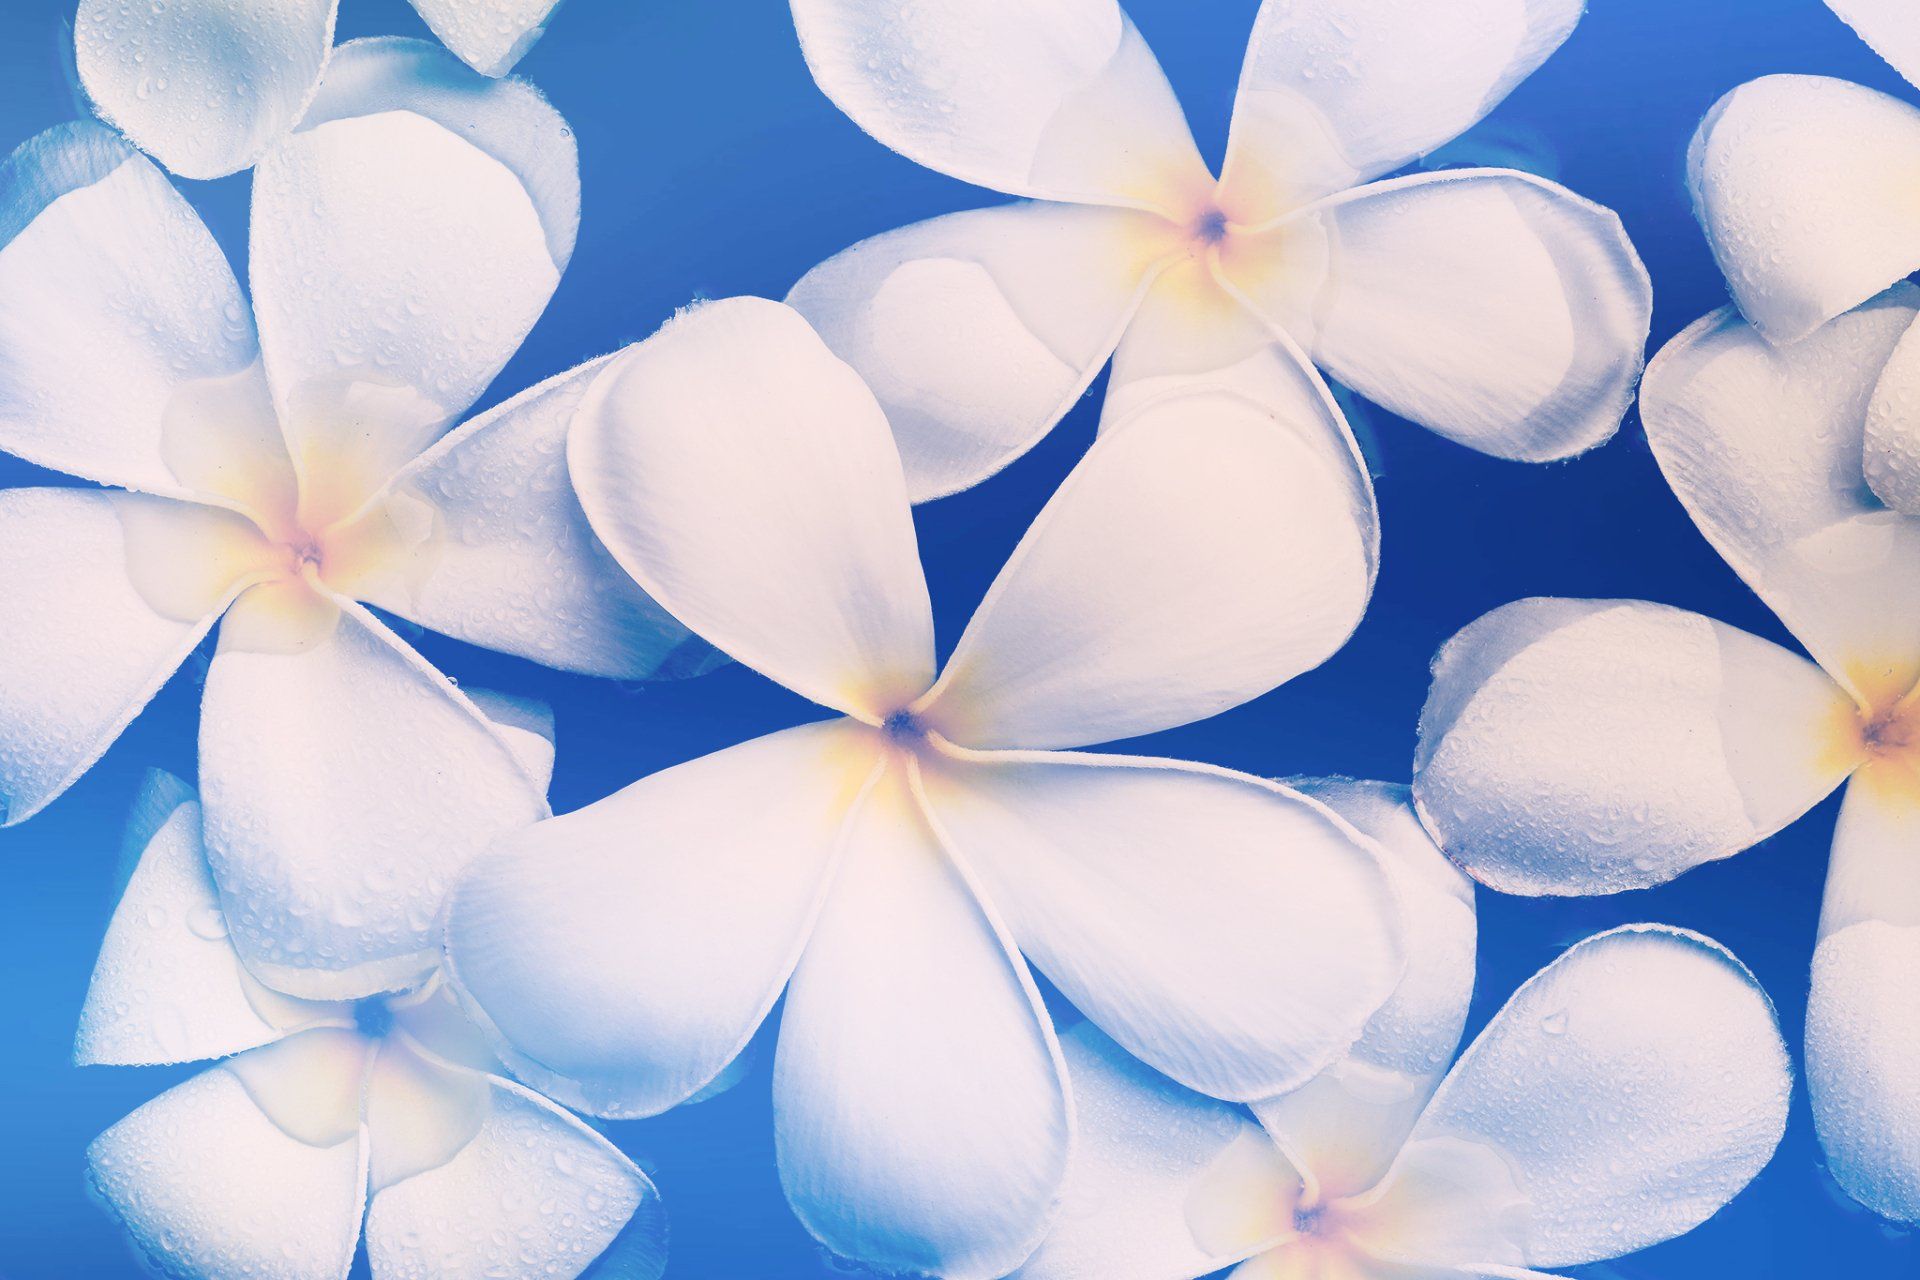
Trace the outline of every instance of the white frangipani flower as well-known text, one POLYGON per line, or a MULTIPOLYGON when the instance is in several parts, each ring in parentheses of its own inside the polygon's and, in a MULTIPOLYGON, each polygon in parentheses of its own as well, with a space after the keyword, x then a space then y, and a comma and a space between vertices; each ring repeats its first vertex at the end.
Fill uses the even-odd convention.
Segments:
MULTIPOLYGON (((1792 1076, 1772 1008, 1750 973, 1720 946, 1694 933, 1656 925, 1634 925, 1583 940, 1523 985, 1451 1068, 1445 1066, 1459 1033, 1466 1000, 1420 1029, 1371 1027, 1365 1044, 1388 1054, 1440 1054, 1410 1108, 1374 1111, 1355 1124, 1352 1094, 1304 1093, 1244 1112, 1178 1087, 1143 1067, 1088 1024, 1062 1038, 1082 1125, 1058 1228, 1018 1275, 1025 1280, 1187 1280, 1232 1266, 1231 1280, 1555 1280, 1534 1268, 1579 1265, 1636 1251, 1692 1230, 1730 1200, 1771 1159, 1785 1128, 1792 1076)), ((1436 965, 1471 982, 1471 953, 1424 952, 1416 939, 1408 955, 1414 972, 1436 965)))
POLYGON ((517 1073, 562 1100, 600 1114, 649 1115, 689 1098, 735 1057, 786 990, 773 1081, 781 1178, 798 1215, 829 1248, 882 1267, 958 1277, 999 1276, 1021 1263, 1048 1227, 1073 1128, 1057 1043, 1026 959, 1119 1042, 1190 1086, 1224 1098, 1256 1099, 1302 1084, 1347 1050, 1401 974, 1394 901, 1371 844, 1321 804, 1285 787, 1202 764, 1061 750, 1180 726, 1238 704, 1319 663, 1343 642, 1364 609, 1369 574, 1362 536, 1330 516, 1351 500, 1347 470, 1255 406, 1200 390, 1147 403, 1096 444, 1039 515, 937 676, 932 619, 898 453, 875 397, 790 308, 739 298, 691 311, 617 362, 580 405, 569 444, 571 473, 597 533, 656 600, 722 651, 841 716, 777 733, 662 772, 584 810, 534 826, 473 869, 448 899, 448 971, 517 1073))
MULTIPOLYGON (((1769 75, 1728 92, 1704 117, 1688 151, 1689 180, 1697 214, 1738 306, 1767 341, 1790 344, 1920 268, 1920 213, 1911 194, 1911 174, 1920 162, 1920 107, 1849 81, 1810 75, 1769 75)), ((1831 7, 1909 82, 1920 86, 1920 10, 1908 0, 1826 0, 1831 7)))
POLYGON ((508 1079, 437 977, 406 993, 339 1005, 293 999, 259 984, 233 951, 200 840, 200 808, 185 785, 162 775, 149 789, 129 839, 144 848, 111 923, 82 1014, 75 1055, 84 1064, 140 1065, 224 1058, 107 1129, 87 1150, 89 1177, 96 1192, 158 1273, 183 1280, 345 1280, 363 1230, 375 1280, 495 1276, 575 1277, 620 1236, 626 1277, 658 1277, 664 1261, 665 1217, 648 1177, 604 1138, 552 1103, 508 1079))
MULTIPOLYGON (((100 116, 178 175, 198 179, 215 178, 251 166, 310 113, 333 54, 337 0, 173 0, 139 4, 126 0, 79 0, 74 29, 76 63, 81 83, 100 116)), ((538 38, 561 0, 410 0, 436 36, 471 69, 487 77, 505 76, 538 38)), ((437 87, 457 91, 460 78, 450 74, 437 87)))
POLYGON ((343 46, 304 126, 261 162, 253 180, 250 307, 209 232, 151 163, 97 123, 61 126, 23 145, 0 172, 0 449, 109 487, 0 490, 0 816, 21 822, 83 774, 223 615, 203 700, 200 767, 212 863, 241 954, 275 986, 317 998, 347 998, 414 982, 438 961, 430 928, 454 873, 502 832, 548 815, 543 792, 482 710, 369 611, 363 600, 464 640, 598 676, 642 677, 687 638, 594 542, 565 476, 565 423, 601 362, 561 375, 446 433, 512 354, 547 302, 572 247, 579 200, 573 145, 559 116, 520 81, 485 81, 422 42, 370 41, 343 46))
POLYGON ((1487 614, 1454 637, 1435 660, 1435 682, 1422 718, 1414 786, 1423 817, 1448 854, 1485 885, 1522 894, 1604 893, 1661 883, 1696 865, 1740 852, 1787 826, 1849 778, 1834 841, 1813 971, 1806 1041, 1813 1113, 1835 1177, 1850 1194, 1886 1216, 1920 1221, 1920 726, 1920 519, 1885 507, 1861 479, 1885 459, 1883 440, 1920 431, 1920 291, 1903 284, 1790 346, 1772 347, 1730 308, 1707 316, 1673 340, 1649 366, 1641 414, 1661 469, 1703 533, 1810 653, 1814 661, 1697 614, 1639 601, 1524 600, 1487 614))
MULTIPOLYGON (((1561 458, 1598 445, 1616 430, 1642 365, 1651 305, 1647 275, 1615 215, 1537 176, 1498 168, 1425 173, 1378 181, 1470 128, 1569 36, 1583 0, 1266 0, 1255 19, 1221 177, 1211 176, 1152 52, 1113 0, 791 0, 800 40, 818 85, 864 130, 916 163, 1025 201, 940 217, 862 242, 810 272, 789 298, 873 388, 895 428, 915 501, 962 489, 997 471, 1044 436, 1113 357, 1105 417, 1110 422, 1164 389, 1196 382, 1270 404, 1298 431, 1360 463, 1348 426, 1314 365, 1370 400, 1476 450, 1525 461, 1561 458)), ((1374 525, 1370 487, 1356 519, 1374 525)))

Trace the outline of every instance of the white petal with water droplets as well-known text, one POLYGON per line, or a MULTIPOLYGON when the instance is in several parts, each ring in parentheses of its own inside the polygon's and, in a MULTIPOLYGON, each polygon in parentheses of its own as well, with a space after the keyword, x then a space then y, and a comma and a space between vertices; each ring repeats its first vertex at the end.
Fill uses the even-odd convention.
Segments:
POLYGON ((774 1068, 776 1150, 783 1187, 803 1224, 829 1248, 883 1270, 928 1272, 953 1280, 981 1280, 1004 1275, 1030 1255, 1048 1226, 1060 1194, 1072 1129, 1062 1063, 1048 1016, 1023 963, 949 854, 936 843, 902 778, 884 778, 854 816, 845 859, 787 993, 774 1068))
POLYGON ((879 758, 869 730, 837 721, 786 730, 658 773, 581 810, 544 822, 509 840, 461 881, 447 906, 448 965, 467 1001, 482 1011, 505 1061, 523 1078, 559 1100, 602 1115, 650 1115, 687 1100, 737 1057, 784 987, 813 921, 850 807, 879 758))
POLYGON ((1882 502, 1908 516, 1920 516, 1920 322, 1911 323, 1881 370, 1867 407, 1863 443, 1864 470, 1870 487, 1882 502))
POLYGON ((544 33, 546 23, 560 5, 560 0, 410 0, 441 41, 473 69, 487 76, 504 76, 544 33))
POLYGON ((591 1264, 637 1212, 663 1218, 661 1200, 647 1177, 605 1139, 537 1095, 507 1081, 474 1075, 481 1113, 473 1133, 444 1161, 384 1185, 377 1172, 391 1129, 370 1110, 369 1133, 377 1179, 367 1218, 367 1251, 375 1280, 442 1280, 499 1275, 535 1275, 571 1280, 591 1264))
POLYGON ((199 218, 153 165, 100 125, 76 123, 53 128, 21 145, 0 169, 0 448, 46 466, 106 483, 176 493, 192 483, 173 470, 174 452, 191 448, 210 425, 194 412, 194 389, 219 383, 247 369, 259 356, 250 312, 222 252, 199 218))
POLYGON ((865 240, 816 267, 795 286, 787 299, 870 385, 892 425, 913 500, 924 501, 977 484, 1032 447, 1080 397, 1112 352, 1137 299, 1165 226, 1151 214, 1034 201, 946 215, 865 240))
POLYGON ((1298 1090, 1254 1104, 1255 1113, 1288 1154, 1311 1175, 1322 1200, 1343 1197, 1372 1187, 1384 1173, 1454 1055, 1465 1022, 1474 979, 1477 928, 1471 881, 1441 853, 1419 822, 1407 787, 1384 783, 1317 778, 1293 783, 1301 792, 1325 804, 1375 842, 1398 894, 1407 962, 1405 973, 1390 999, 1375 1013, 1349 1054, 1298 1090))
POLYGON ((1886 510, 1861 481, 1866 427, 1875 387, 1920 308, 1920 291, 1903 284, 1791 346, 1771 347, 1730 309, 1708 315, 1670 342, 1650 364, 1641 397, 1641 418, 1662 471, 1704 534, 1831 675, 1867 703, 1877 705, 1904 694, 1920 677, 1920 522, 1886 510))
POLYGON ((1684 930, 1635 924, 1584 940, 1523 985, 1454 1066, 1411 1135, 1400 1162, 1353 1231, 1365 1244, 1389 1255, 1438 1262, 1562 1267, 1614 1257, 1678 1236, 1707 1219, 1748 1183, 1771 1157, 1784 1131, 1791 1081, 1789 1063, 1771 1005, 1750 972, 1716 943, 1684 930), (1471 1204, 1495 1233, 1483 1241, 1461 1234, 1459 1215, 1429 1217, 1413 1210, 1421 1200, 1444 1202, 1470 1186, 1481 1193, 1471 1204), (1455 1250, 1496 1246, 1503 1235, 1522 1256, 1463 1255, 1455 1250), (1486 1199, 1497 1188, 1509 1202, 1486 1199))
POLYGON ((699 665, 711 655, 682 626, 641 591, 598 542, 573 492, 566 465, 567 430, 586 388, 608 365, 606 356, 549 379, 458 428, 394 478, 394 490, 427 502, 436 514, 436 537, 416 552, 416 572, 398 575, 370 592, 369 601, 444 634, 564 669, 632 680, 699 665))
POLYGON ((354 998, 415 981, 437 963, 434 919, 460 871, 499 838, 546 815, 544 800, 510 742, 443 676, 358 606, 346 606, 332 630, 308 649, 292 653, 249 651, 225 632, 206 681, 200 737, 209 855, 236 945, 250 967, 276 988, 321 998, 354 998))
POLYGON ((345 1280, 360 1232, 365 1172, 364 1154, 354 1131, 329 1145, 313 1146, 286 1132, 263 1112, 232 1069, 216 1066, 141 1107, 98 1137, 87 1150, 88 1178, 97 1195, 131 1235, 141 1254, 165 1276, 243 1276, 264 1280, 345 1280))
POLYGON ((1695 209, 1738 306, 1770 341, 1791 344, 1920 267, 1920 110, 1902 100, 1844 81, 1817 76, 1771 75, 1743 84, 1723 97, 1704 117, 1689 148, 1688 173, 1695 209))
POLYGON ((102 117, 181 176, 207 180, 247 167, 294 125, 313 96, 332 46, 337 0, 178 0, 174 3, 129 4, 126 0, 80 0, 74 26, 75 57, 81 83, 102 117))
POLYGON ((1197 383, 1143 404, 1101 437, 1044 508, 979 606, 922 711, 928 723, 952 741, 976 748, 1055 748, 1103 742, 1178 726, 1236 706, 1321 663, 1342 644, 1360 618, 1372 587, 1368 531, 1355 520, 1352 477, 1307 431, 1276 430, 1270 405, 1197 383))
POLYGON ((1226 198, 1255 217, 1271 216, 1289 205, 1396 169, 1465 131, 1498 103, 1567 38, 1583 10, 1582 0, 1372 0, 1361 6, 1346 0, 1265 0, 1255 21, 1240 82, 1223 181, 1226 198))
POLYGON ((1911 83, 1920 85, 1920 12, 1904 0, 1825 0, 1828 6, 1851 27, 1870 46, 1911 83))
POLYGON ((1189 1280, 1231 1264, 1292 1227, 1292 1206, 1300 1191, 1299 1179, 1264 1132, 1236 1108, 1178 1086, 1131 1057, 1090 1023, 1082 1023, 1060 1037, 1075 1103, 1076 1132, 1060 1214, 1041 1247, 1015 1275, 1023 1280, 1189 1280))
POLYGON ((0 820, 15 824, 40 811, 92 765, 197 645, 230 597, 233 581, 223 557, 237 517, 159 498, 89 490, 16 488, 0 492, 0 674, 0 820))
POLYGON ((1462 630, 1438 654, 1415 759, 1414 790, 1423 818, 1449 856, 1478 880, 1502 891, 1532 894, 1604 893, 1662 883, 1695 865, 1739 852, 1789 824, 1837 786, 1860 758, 1853 704, 1814 664, 1773 644, 1700 615, 1646 602, 1534 599, 1496 609, 1462 630))
POLYGON ((1131 757, 1060 754, 997 759, 991 754, 929 766, 928 797, 933 814, 961 856, 978 870, 984 889, 1023 951, 1081 1010, 1134 1054, 1191 1088, 1244 1102, 1299 1086, 1346 1051, 1394 988, 1403 964, 1392 892, 1372 850, 1321 807, 1276 784, 1203 766, 1131 757), (1302 981, 1300 957, 1314 956, 1313 978, 1302 981))
POLYGON ((874 396, 790 307, 754 298, 733 298, 693 308, 623 355, 586 393, 570 436, 570 474, 594 531, 647 593, 693 631, 731 656, 818 703, 879 721, 928 688, 933 672, 932 617, 897 451, 874 396))
POLYGON ((859 125, 886 145, 919 163, 969 182, 1013 194, 1093 203, 1160 204, 1178 216, 1187 197, 1212 185, 1175 98, 1150 50, 1115 0, 915 0, 907 5, 878 0, 792 0, 793 19, 810 68, 820 88, 859 125))

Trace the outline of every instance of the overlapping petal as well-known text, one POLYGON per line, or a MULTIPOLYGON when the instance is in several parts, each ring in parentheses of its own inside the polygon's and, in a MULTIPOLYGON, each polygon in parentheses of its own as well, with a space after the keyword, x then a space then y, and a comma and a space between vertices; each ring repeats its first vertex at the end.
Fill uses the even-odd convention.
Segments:
POLYGON ((22 822, 48 804, 92 765, 204 637, 250 566, 256 545, 239 516, 156 497, 76 489, 11 489, 0 493, 0 676, 0 819, 22 822))
POLYGON ((1356 6, 1346 0, 1264 0, 1255 22, 1240 83, 1223 182, 1230 200, 1269 217, 1298 202, 1395 170, 1463 132, 1493 108, 1567 38, 1583 11, 1581 0, 1472 0, 1444 5, 1405 0, 1356 6))
POLYGON ((88 1148, 88 1175, 94 1190, 157 1269, 168 1275, 245 1275, 266 1280, 345 1280, 359 1238, 365 1187, 366 1152, 357 1124, 343 1131, 328 1124, 296 1134, 277 1122, 251 1089, 299 1091, 305 1045, 290 1056, 271 1047, 209 1070, 168 1091, 107 1130, 88 1148))
POLYGON ((74 25, 75 55, 81 82, 101 116, 180 176, 211 179, 249 166, 296 123, 313 97, 332 46, 337 0, 198 0, 169 4, 131 4, 113 0, 81 0, 74 25))
POLYGON ((553 666, 607 677, 637 679, 662 671, 697 667, 706 654, 681 625, 643 593, 596 540, 570 484, 566 465, 566 431, 587 388, 613 357, 603 357, 549 379, 452 431, 393 479, 391 490, 425 500, 436 514, 436 537, 418 551, 413 570, 370 592, 369 601, 442 633, 553 666))
POLYGON ((1131 1057, 1088 1022, 1060 1037, 1074 1096, 1077 1129, 1059 1216, 1043 1244, 1016 1274, 1022 1280, 1190 1280, 1236 1262, 1292 1230, 1292 1211, 1301 1183, 1264 1132, 1236 1108, 1178 1086, 1131 1057))
POLYGON ((1289 422, 1276 430, 1273 406, 1212 385, 1194 384, 1137 406, 1123 423, 1107 430, 1039 515, 971 620, 938 684, 918 709, 930 725, 955 742, 973 748, 1056 748, 1113 740, 1185 724, 1237 705, 1326 660, 1356 626, 1372 587, 1368 532, 1356 522, 1351 471, 1330 459, 1321 439, 1289 422))
POLYGON ((360 607, 337 599, 338 620, 309 647, 292 651, 251 650, 229 626, 210 669, 202 710, 200 745, 210 861, 237 948, 250 966, 274 987, 311 997, 346 998, 407 985, 432 969, 437 959, 436 916, 458 873, 497 839, 547 814, 530 768, 509 738, 445 678, 360 607))
POLYGON ((1133 1053, 1192 1089, 1244 1102, 1297 1087, 1346 1052, 1398 982, 1403 962, 1394 899, 1373 852, 1325 809, 1276 784, 1201 766, 1126 756, 1033 755, 955 760, 931 772, 927 791, 934 818, 980 879, 1020 948, 1088 1016, 1133 1053), (1302 981, 1300 957, 1314 956, 1314 978, 1302 981))
POLYGON ((932 619, 899 461, 882 412, 856 374, 832 354, 795 311, 774 302, 738 298, 699 306, 629 352, 590 389, 577 412, 569 446, 571 478, 595 532, 642 588, 681 622, 724 652, 815 701, 878 722, 927 688, 933 673, 932 619))
POLYGON ((1467 170, 1409 177, 1372 185, 1298 215, 1310 228, 1292 224, 1262 235, 1227 268, 1238 287, 1294 335, 1333 378, 1400 415, 1483 452, 1530 462, 1561 458, 1599 445, 1617 429, 1641 370, 1651 311, 1650 279, 1615 214, 1541 178, 1509 170, 1467 170), (1325 245, 1324 275, 1300 266, 1292 247, 1308 236, 1325 245))
POLYGON ((77 123, 51 129, 20 146, 0 170, 0 448, 42 465, 103 482, 159 493, 182 493, 202 478, 181 475, 175 466, 201 442, 194 401, 240 379, 259 358, 252 320, 228 263, 200 220, 151 162, 99 124, 77 123))
POLYGON ((1253 1104, 1258 1118, 1312 1182, 1319 1199, 1353 1195, 1374 1185, 1383 1175, 1453 1057, 1464 1025, 1473 985, 1477 928, 1471 881, 1441 853, 1419 823, 1408 788, 1384 783, 1321 778, 1295 783, 1303 793, 1327 805, 1373 842, 1397 891, 1406 963, 1404 976, 1346 1056, 1297 1090, 1253 1104))
POLYGON ((411 0, 415 8, 443 43, 476 71, 488 76, 504 76, 544 33, 546 23, 557 8, 561 0, 411 0))
POLYGON ((1920 86, 1920 13, 1900 0, 1826 0, 1827 5, 1882 57, 1912 83, 1920 86))
POLYGON ((1023 962, 949 850, 940 847, 897 768, 874 787, 852 820, 842 867, 787 993, 774 1069, 776 1147, 783 1186, 802 1223, 828 1247, 874 1266, 972 1280, 1004 1275, 1027 1257, 1045 1233, 1059 1197, 1073 1128, 1064 1074, 1051 1023, 1023 962))
POLYGON ((512 839, 459 883, 447 906, 448 964, 469 1004, 478 1008, 507 1064, 550 1096, 598 1114, 649 1115, 688 1099, 736 1057, 772 1006, 797 961, 821 902, 849 814, 875 764, 868 730, 841 721, 780 732, 651 776, 583 810, 538 825, 512 839))
POLYGON ((1707 316, 1669 343, 1649 366, 1640 413, 1663 473, 1708 539, 1832 676, 1868 705, 1899 696, 1920 680, 1920 540, 1920 523, 1885 510, 1862 481, 1862 463, 1868 407, 1878 381, 1920 306, 1920 293, 1905 284, 1789 347, 1771 347, 1730 309, 1707 316))
POLYGON ((1481 882, 1506 892, 1553 894, 1609 892, 1660 883, 1693 866, 1739 852, 1793 821, 1840 783, 1860 759, 1857 725, 1851 701, 1811 663, 1769 642, 1695 614, 1643 602, 1527 599, 1493 611, 1454 636, 1436 657, 1433 686, 1422 714, 1413 785, 1423 818, 1448 854, 1481 882))
POLYGON ((1179 216, 1181 197, 1210 183, 1178 104, 1151 52, 1115 0, 1067 0, 1039 5, 1020 0, 920 0, 907 6, 876 0, 791 0, 801 46, 818 85, 849 117, 884 144, 922 165, 979 185, 1013 194, 1054 200, 1158 207, 1179 216))
POLYGON ((1863 441, 1863 457, 1866 480, 1879 500, 1907 516, 1920 515, 1920 335, 1920 324, 1910 324, 1880 372, 1867 407, 1863 441))
POLYGON ((815 268, 794 287, 787 300, 808 319, 835 353, 854 367, 872 389, 892 426, 913 500, 922 501, 964 489, 988 477, 1034 445, 1079 398, 1112 353, 1148 279, 1150 264, 1168 237, 1161 219, 1134 211, 1034 202, 950 214, 865 240, 815 268))
POLYGON ((1920 267, 1920 108, 1847 81, 1814 76, 1774 75, 1747 82, 1724 96, 1703 119, 1689 149, 1688 170, 1696 211, 1741 312, 1773 343, 1793 343, 1920 267))

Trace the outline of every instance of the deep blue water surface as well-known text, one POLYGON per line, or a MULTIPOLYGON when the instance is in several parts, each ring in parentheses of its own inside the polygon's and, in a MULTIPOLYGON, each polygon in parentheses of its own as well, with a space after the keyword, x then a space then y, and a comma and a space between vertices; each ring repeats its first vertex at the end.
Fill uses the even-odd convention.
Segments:
MULTIPOLYGON (((856 239, 923 217, 999 198, 921 169, 865 137, 815 90, 796 47, 784 0, 572 0, 521 66, 568 117, 581 144, 585 215, 578 249, 551 307, 487 402, 650 332, 689 299, 749 293, 779 297, 806 268, 856 239)), ((1640 597, 1696 609, 1790 645, 1792 640, 1705 544, 1663 484, 1633 416, 1611 445, 1573 463, 1539 468, 1488 460, 1370 408, 1357 418, 1374 457, 1386 534, 1379 592, 1358 636, 1326 666, 1230 714, 1138 745, 1266 774, 1337 773, 1405 780, 1433 650, 1488 608, 1527 594, 1640 597)), ((138 1275, 125 1243, 83 1192, 82 1151, 93 1135, 190 1069, 74 1069, 72 1030, 113 895, 120 826, 144 768, 158 764, 192 778, 201 658, 189 663, 95 770, 39 818, 0 837, 0 1280, 138 1275)), ((1592 0, 1592 10, 1567 45, 1450 155, 1467 163, 1513 154, 1621 213, 1655 279, 1654 346, 1727 297, 1682 190, 1683 149, 1697 119, 1724 90, 1763 72, 1821 72, 1916 96, 1817 0, 1592 0)), ((1529 902, 1480 891, 1481 965, 1470 1035, 1522 980, 1576 939, 1619 922, 1659 919, 1707 932, 1735 949, 1772 992, 1797 1059, 1822 874, 1836 806, 1830 801, 1781 837, 1662 889, 1593 900, 1529 902)), ((658 1179, 674 1218, 673 1276, 689 1280, 801 1280, 842 1274, 788 1213, 773 1170, 766 1051, 743 1084, 716 1101, 608 1132, 658 1179)), ((565 675, 428 636, 420 646, 459 680, 547 698, 559 713, 558 811, 577 808, 648 772, 813 716, 807 705, 742 668, 641 691, 565 675)), ((1869 1280, 1920 1275, 1920 1242, 1846 1201, 1827 1176, 1801 1089, 1775 1162, 1719 1216, 1681 1240, 1575 1275, 1680 1280, 1869 1280)), ((943 641, 950 645, 1008 550, 1092 437, 1099 385, 1035 453, 984 486, 918 513, 943 641)), ((1257 0, 1134 0, 1129 8, 1167 69, 1205 151, 1217 161, 1225 140, 1238 66, 1257 0)), ((78 111, 64 64, 73 0, 9 0, 0 10, 0 148, 78 111)), ((237 263, 245 256, 245 177, 183 187, 237 263)), ((342 0, 340 37, 426 31, 402 0, 342 0)), ((47 481, 30 467, 0 456, 0 485, 47 481)))

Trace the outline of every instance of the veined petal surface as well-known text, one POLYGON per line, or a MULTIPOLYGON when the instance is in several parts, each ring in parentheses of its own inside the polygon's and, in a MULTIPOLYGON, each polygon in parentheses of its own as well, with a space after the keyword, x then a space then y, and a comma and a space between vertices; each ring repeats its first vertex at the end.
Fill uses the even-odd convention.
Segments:
POLYGON ((1696 865, 1739 852, 1787 825, 1841 783, 1860 758, 1857 718, 1844 692, 1804 657, 1699 615, 1647 602, 1532 599, 1498 608, 1462 630, 1438 654, 1415 759, 1414 792, 1424 820, 1447 854, 1481 882, 1504 892, 1535 894, 1605 893, 1661 883, 1696 865))
POLYGON ((698 306, 625 354, 588 392, 576 415, 568 451, 573 483, 596 534, 645 591, 690 629, 726 653, 818 703, 878 722, 928 687, 933 673, 932 617, 897 451, 874 396, 790 307, 754 298, 735 298, 698 306))

